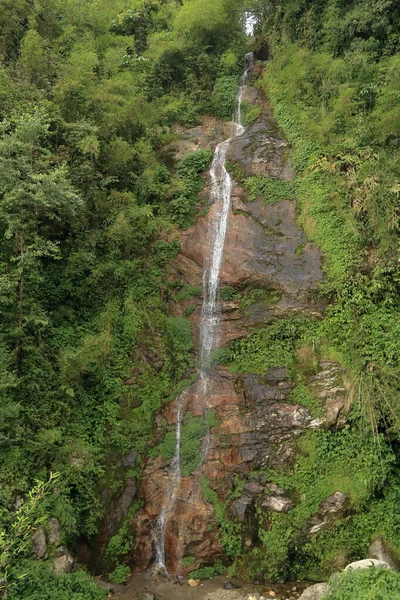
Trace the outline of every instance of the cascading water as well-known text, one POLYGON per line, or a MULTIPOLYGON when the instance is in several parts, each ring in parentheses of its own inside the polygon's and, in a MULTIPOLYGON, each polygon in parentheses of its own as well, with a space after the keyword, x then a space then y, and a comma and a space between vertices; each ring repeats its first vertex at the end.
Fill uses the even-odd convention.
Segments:
POLYGON ((176 434, 175 451, 169 468, 168 479, 169 484, 165 494, 162 509, 157 519, 155 527, 153 531, 153 537, 156 553, 156 558, 154 568, 158 571, 162 571, 166 572, 165 561, 165 539, 167 522, 173 512, 181 478, 180 455, 180 445, 182 414, 182 408, 183 404, 181 396, 176 397, 176 434))
MULTIPOLYGON (((234 129, 232 136, 218 145, 215 151, 210 171, 211 181, 211 200, 216 209, 211 225, 210 240, 210 253, 205 266, 203 278, 203 300, 199 347, 200 359, 200 380, 203 380, 202 392, 205 396, 208 389, 211 358, 212 351, 216 348, 218 340, 219 307, 218 298, 219 279, 231 200, 232 180, 226 168, 226 156, 229 145, 232 140, 243 133, 245 129, 242 124, 241 107, 244 87, 249 69, 253 67, 253 53, 247 53, 245 60, 245 70, 240 83, 237 100, 237 108, 235 112, 233 125, 234 129)), ((168 474, 168 486, 164 495, 163 506, 153 530, 153 537, 156 553, 154 570, 167 572, 165 565, 165 546, 166 530, 169 519, 173 515, 181 480, 180 455, 180 441, 184 392, 176 400, 176 440, 175 451, 168 474)), ((202 447, 203 461, 208 451, 209 435, 208 430, 202 447)))
POLYGON ((216 348, 218 339, 219 306, 217 297, 219 284, 219 278, 231 199, 232 185, 232 179, 226 168, 226 155, 230 142, 236 137, 242 134, 245 129, 242 123, 241 109, 243 92, 248 72, 253 64, 253 53, 247 53, 245 61, 245 70, 241 80, 238 95, 237 107, 234 117, 234 131, 233 136, 217 145, 210 171, 211 179, 211 201, 218 206, 212 224, 210 243, 211 252, 204 270, 203 279, 203 298, 202 317, 200 325, 200 379, 206 379, 210 365, 211 353, 216 348))

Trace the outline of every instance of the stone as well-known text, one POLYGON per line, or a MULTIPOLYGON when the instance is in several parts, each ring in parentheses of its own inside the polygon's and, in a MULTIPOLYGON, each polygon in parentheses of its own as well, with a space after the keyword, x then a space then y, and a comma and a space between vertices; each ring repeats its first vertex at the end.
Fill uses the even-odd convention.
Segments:
POLYGON ((74 564, 74 558, 66 546, 61 546, 57 549, 55 557, 53 561, 54 570, 56 574, 67 573, 71 572, 74 564))
POLYGON ((262 507, 275 512, 281 512, 285 513, 289 511, 294 505, 292 501, 288 498, 282 497, 268 496, 261 504, 262 507))
POLYGON ((232 513, 241 521, 245 520, 246 513, 248 509, 253 503, 253 498, 246 494, 244 494, 234 501, 232 503, 230 507, 232 513))
POLYGON ((155 595, 152 593, 147 592, 141 596, 140 599, 141 600, 155 600, 155 595))
POLYGON ((309 522, 308 534, 314 534, 322 530, 326 529, 339 518, 341 518, 350 512, 350 498, 345 494, 339 491, 337 491, 326 499, 320 506, 318 512, 309 522))
POLYGON ((352 387, 346 376, 346 370, 337 362, 324 360, 320 362, 320 371, 308 380, 306 385, 311 394, 320 400, 325 409, 324 421, 331 427, 339 428, 344 426, 346 422, 346 417, 351 401, 353 392, 352 387))
POLYGON ((225 583, 224 582, 223 589, 230 590, 235 589, 239 589, 240 587, 240 586, 232 582, 229 581, 225 583))
POLYGON ((353 562, 347 565, 344 570, 346 572, 359 569, 374 568, 386 568, 390 569, 391 567, 384 561, 371 558, 366 559, 353 562))
POLYGON ((40 559, 46 556, 47 551, 47 547, 45 534, 43 528, 39 528, 32 534, 32 552, 35 558, 40 559))
POLYGON ((49 519, 48 532, 47 536, 49 544, 54 545, 58 545, 60 540, 60 535, 61 533, 59 520, 53 517, 49 519))
POLYGON ((200 585, 201 581, 200 580, 190 579, 188 581, 188 585, 192 587, 196 587, 200 585))
POLYGON ((382 561, 388 564, 393 570, 400 571, 400 560, 392 548, 385 539, 381 536, 372 541, 368 551, 368 557, 382 561))
POLYGON ((268 592, 268 593, 270 597, 274 598, 276 595, 275 591, 271 590, 268 592))
POLYGON ((314 585, 313 585, 305 590, 300 596, 299 600, 321 600, 330 590, 330 586, 326 583, 319 583, 314 585))

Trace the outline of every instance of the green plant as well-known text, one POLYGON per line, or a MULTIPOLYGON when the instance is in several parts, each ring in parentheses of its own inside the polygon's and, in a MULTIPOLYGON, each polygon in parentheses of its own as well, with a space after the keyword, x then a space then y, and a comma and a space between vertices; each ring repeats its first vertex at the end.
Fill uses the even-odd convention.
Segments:
POLYGON ((331 590, 324 598, 324 600, 351 600, 356 597, 359 600, 373 600, 377 599, 388 600, 400 600, 400 575, 390 569, 376 568, 373 567, 365 569, 361 569, 343 573, 339 578, 330 580, 331 590))
POLYGON ((230 286, 223 286, 219 291, 219 296, 221 300, 225 301, 229 301, 234 300, 240 297, 240 296, 236 289, 230 286))
POLYGON ((180 564, 184 567, 189 567, 195 563, 197 559, 193 556, 186 556, 181 559, 180 560, 180 564))
POLYGON ((113 572, 108 575, 109 580, 114 583, 118 584, 122 584, 126 582, 130 575, 131 574, 130 569, 128 566, 119 564, 115 568, 113 572))
POLYGON ((226 573, 226 568, 221 562, 216 562, 214 565, 210 566, 201 567, 195 570, 190 572, 190 577, 194 579, 210 579, 218 575, 222 575, 226 573))
POLYGON ((274 204, 282 200, 295 200, 295 186, 293 182, 275 178, 258 175, 255 176, 249 177, 245 180, 245 187, 249 193, 250 200, 254 201, 261 197, 268 204, 274 204))

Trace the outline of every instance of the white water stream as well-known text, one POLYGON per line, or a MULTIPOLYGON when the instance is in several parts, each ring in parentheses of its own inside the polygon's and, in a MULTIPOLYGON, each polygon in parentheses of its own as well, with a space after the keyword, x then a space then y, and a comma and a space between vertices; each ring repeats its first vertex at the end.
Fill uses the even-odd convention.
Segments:
MULTIPOLYGON (((237 106, 234 116, 232 136, 219 144, 216 148, 210 170, 211 182, 211 200, 215 208, 215 214, 212 220, 209 243, 210 252, 205 265, 203 277, 203 300, 199 347, 200 359, 200 379, 204 381, 203 390, 204 396, 207 392, 212 353, 217 346, 218 340, 219 309, 218 296, 219 279, 231 201, 232 179, 226 168, 226 155, 230 142, 245 131, 242 121, 241 108, 243 92, 249 70, 253 65, 253 53, 247 53, 245 60, 245 70, 240 82, 237 100, 237 106)), ((170 465, 168 476, 168 485, 164 497, 162 509, 157 519, 153 532, 156 555, 154 570, 167 572, 165 565, 165 547, 166 529, 169 518, 173 515, 181 479, 180 456, 180 445, 183 399, 184 391, 176 400, 176 439, 175 452, 170 465)), ((208 431, 202 447, 203 459, 207 455, 209 435, 208 431)))
POLYGON ((219 144, 216 148, 210 171, 211 181, 211 200, 216 207, 216 211, 211 225, 210 240, 209 246, 211 251, 206 263, 203 275, 203 296, 202 317, 200 325, 200 379, 206 379, 209 371, 212 351, 217 347, 218 341, 219 308, 218 295, 219 279, 231 200, 232 184, 232 179, 226 168, 226 156, 229 145, 232 140, 243 133, 245 129, 242 123, 241 105, 243 93, 248 71, 253 65, 253 56, 251 52, 246 55, 244 74, 241 79, 238 95, 237 106, 234 116, 234 130, 232 136, 219 144))
POLYGON ((153 530, 153 537, 156 553, 156 558, 154 567, 156 571, 162 571, 166 572, 165 561, 165 544, 166 526, 169 518, 172 514, 175 506, 175 503, 181 480, 180 453, 180 445, 182 414, 182 401, 180 395, 176 399, 176 435, 175 452, 171 462, 168 474, 168 487, 165 494, 162 509, 157 519, 155 528, 153 530))

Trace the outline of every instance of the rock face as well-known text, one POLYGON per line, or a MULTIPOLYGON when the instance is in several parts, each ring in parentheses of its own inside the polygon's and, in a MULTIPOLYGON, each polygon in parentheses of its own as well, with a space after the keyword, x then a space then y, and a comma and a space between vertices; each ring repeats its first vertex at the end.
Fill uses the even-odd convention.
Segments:
MULTIPOLYGON (((205 392, 204 382, 196 381, 181 397, 184 415, 202 416, 205 410, 213 410, 219 425, 211 428, 208 435, 206 457, 200 469, 181 479, 173 512, 167 520, 165 545, 166 565, 169 572, 184 574, 189 570, 179 564, 182 557, 189 556, 197 558, 190 571, 202 561, 212 562, 223 554, 218 539, 213 504, 204 499, 204 481, 208 482, 209 496, 214 494, 222 502, 227 502, 235 476, 245 476, 261 467, 275 468, 292 465, 295 457, 296 440, 308 429, 343 426, 349 395, 344 370, 336 363, 324 360, 305 382, 310 392, 321 401, 325 414, 316 420, 306 407, 291 401, 289 397, 293 384, 284 367, 270 370, 262 375, 235 376, 222 366, 216 368, 205 392)), ((262 291, 244 309, 236 299, 221 302, 219 347, 245 335, 253 328, 292 314, 320 317, 324 307, 314 294, 322 277, 321 254, 297 227, 295 201, 287 199, 269 206, 261 200, 247 202, 246 194, 239 184, 234 184, 231 212, 229 218, 220 277, 221 285, 236 288, 248 299, 254 290, 262 291)), ((229 146, 228 157, 249 175, 266 175, 288 181, 293 176, 288 143, 281 134, 268 104, 260 92, 250 87, 245 90, 245 99, 263 108, 262 116, 229 146)), ((154 562, 155 552, 152 532, 168 491, 169 462, 159 456, 148 460, 138 492, 144 504, 132 523, 135 542, 133 551, 134 567, 138 570, 145 570, 154 562)), ((205 259, 209 251, 209 230, 216 206, 210 206, 209 212, 181 235, 181 251, 170 274, 171 280, 178 280, 190 286, 201 286, 205 259)), ((240 495, 231 502, 229 511, 238 521, 251 523, 256 506, 267 513, 290 511, 294 504, 285 491, 266 480, 249 480, 240 495)), ((229 135, 229 124, 223 125, 208 117, 201 126, 181 132, 182 140, 171 149, 179 159, 185 152, 212 146, 229 135)), ((329 526, 334 517, 348 510, 348 498, 339 492, 322 504, 309 529, 315 531, 329 526)), ((194 343, 198 345, 202 298, 171 303, 171 315, 181 317, 190 306, 194 343)), ((175 431, 176 412, 171 401, 157 419, 156 440, 161 441, 166 426, 169 431, 175 431)), ((242 541, 246 545, 252 544, 250 535, 242 541)), ((203 198, 210 192, 207 180, 203 198)))

